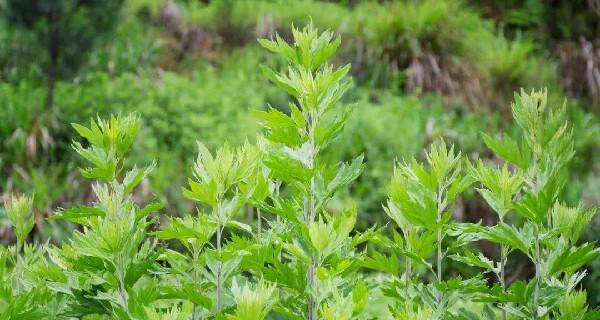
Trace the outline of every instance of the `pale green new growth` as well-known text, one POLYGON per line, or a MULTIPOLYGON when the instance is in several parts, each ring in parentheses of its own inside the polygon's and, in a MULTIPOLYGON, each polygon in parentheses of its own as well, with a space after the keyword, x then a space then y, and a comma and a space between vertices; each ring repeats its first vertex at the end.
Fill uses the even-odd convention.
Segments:
POLYGON ((569 207, 563 204, 556 203, 551 212, 551 219, 554 226, 561 235, 568 239, 571 244, 576 244, 585 228, 594 216, 597 210, 584 208, 580 205, 577 207, 569 207))
MULTIPOLYGON (((395 306, 395 315, 400 318, 419 315, 413 313, 413 307, 424 310, 431 309, 438 316, 446 316, 451 314, 451 302, 456 295, 443 287, 442 264, 449 251, 442 247, 451 225, 453 203, 464 190, 469 187, 472 181, 468 176, 464 175, 461 155, 455 153, 453 148, 448 149, 444 141, 438 141, 426 155, 428 168, 414 160, 412 162, 398 165, 395 169, 390 186, 390 197, 385 211, 401 230, 402 234, 394 236, 393 245, 398 253, 405 256, 404 293, 403 302, 395 306), (412 287, 419 277, 413 270, 413 262, 426 267, 436 279, 436 286, 420 287, 412 287), (428 259, 435 253, 435 272, 428 259)), ((467 290, 468 284, 464 283, 462 288, 467 290)))
POLYGON ((506 164, 500 168, 484 165, 482 161, 478 161, 476 165, 471 167, 470 174, 475 180, 482 184, 483 188, 475 188, 498 215, 502 222, 506 216, 513 208, 512 202, 514 198, 520 191, 523 183, 523 179, 521 171, 517 170, 511 171, 506 164))
POLYGON ((271 285, 267 285, 264 281, 259 281, 253 289, 247 283, 242 287, 239 286, 235 280, 234 280, 231 288, 236 304, 234 315, 228 315, 228 319, 235 320, 261 320, 265 319, 270 310, 273 306, 275 302, 275 286, 271 285))
POLYGON ((59 211, 51 218, 69 220, 81 225, 83 231, 74 231, 72 240, 68 243, 50 250, 50 259, 63 270, 64 278, 55 280, 50 287, 58 293, 66 294, 72 297, 67 307, 68 313, 74 316, 82 316, 90 314, 99 314, 119 318, 149 318, 156 306, 157 297, 149 299, 143 294, 148 290, 154 290, 159 286, 157 277, 151 274, 159 268, 155 262, 159 255, 155 242, 146 239, 145 229, 153 222, 147 216, 162 207, 161 202, 152 202, 144 207, 139 207, 134 203, 131 193, 154 168, 154 163, 142 169, 135 167, 127 171, 123 166, 124 156, 132 143, 141 125, 138 116, 114 117, 107 121, 99 119, 88 127, 73 125, 80 135, 88 141, 89 146, 84 147, 78 142, 73 143, 74 148, 91 166, 81 171, 84 176, 100 180, 93 187, 97 200, 92 206, 80 206, 59 211))
POLYGON ((512 109, 515 120, 522 130, 521 143, 507 136, 501 139, 484 135, 485 144, 497 155, 515 167, 509 168, 506 162, 501 170, 479 163, 471 169, 472 176, 485 187, 477 190, 499 216, 499 223, 491 227, 472 225, 461 228, 473 239, 486 239, 501 245, 501 258, 497 264, 468 252, 463 257, 457 256, 456 260, 494 272, 498 275, 504 293, 498 297, 504 320, 509 314, 520 319, 584 319, 587 307, 581 301, 580 294, 572 291, 585 274, 577 271, 582 265, 600 255, 600 250, 595 248, 593 242, 577 246, 577 241, 584 227, 596 212, 580 207, 569 207, 559 202, 564 185, 563 173, 568 162, 572 158, 574 145, 572 131, 567 121, 565 107, 552 108, 547 105, 547 91, 516 94, 512 109), (535 266, 535 278, 529 283, 518 282, 509 286, 505 281, 505 269, 508 255, 515 250, 520 250, 530 258, 535 266), (521 215, 526 220, 520 228, 506 223, 507 214, 513 211, 521 215))
POLYGON ((209 211, 198 210, 198 216, 186 215, 182 218, 173 218, 167 227, 154 233, 160 239, 177 239, 187 250, 190 256, 184 256, 174 251, 168 251, 167 259, 177 270, 173 280, 179 284, 169 290, 174 297, 184 298, 193 301, 192 320, 207 314, 200 307, 215 315, 221 316, 224 309, 230 306, 228 289, 230 280, 241 272, 240 267, 243 256, 251 253, 236 247, 236 241, 225 242, 224 233, 227 227, 233 233, 238 230, 250 234, 253 228, 234 219, 259 189, 253 183, 257 172, 260 159, 259 149, 246 143, 242 148, 233 149, 226 145, 213 155, 203 144, 198 143, 199 153, 193 168, 194 178, 188 180, 189 188, 183 190, 184 196, 205 206, 209 211), (208 291, 209 287, 213 289, 211 297, 208 291))
POLYGON ((119 174, 120 165, 124 155, 128 150, 141 126, 140 120, 138 116, 129 116, 124 118, 112 116, 109 120, 105 120, 98 118, 96 122, 90 121, 90 128, 77 124, 71 124, 79 135, 84 138, 90 143, 89 147, 85 148, 78 142, 73 142, 73 149, 93 166, 88 168, 82 168, 81 171, 83 176, 90 179, 99 179, 109 182, 115 179, 117 174, 119 174))
POLYGON ((14 196, 9 199, 5 205, 7 216, 14 230, 15 235, 17 239, 18 249, 19 252, 24 243, 27 236, 34 226, 34 218, 32 212, 33 202, 33 198, 25 196, 15 197, 14 196))
POLYGON ((354 303, 352 295, 348 295, 342 297, 337 294, 332 300, 322 305, 319 312, 323 320, 348 320, 352 319, 354 308, 354 303))
POLYGON ((263 71, 270 80, 294 98, 289 104, 289 115, 275 108, 257 113, 267 131, 266 138, 269 142, 264 163, 272 180, 282 182, 293 193, 287 199, 276 194, 270 195, 273 206, 266 203, 259 204, 263 209, 283 218, 285 223, 292 228, 291 234, 281 235, 281 247, 297 260, 290 262, 295 270, 306 269, 306 285, 302 288, 293 287, 285 296, 293 299, 296 305, 286 306, 288 315, 298 314, 300 306, 305 304, 305 317, 311 320, 318 319, 318 310, 330 310, 328 306, 321 309, 322 302, 330 306, 329 297, 335 297, 342 288, 353 288, 346 271, 355 268, 353 247, 359 243, 352 243, 350 235, 356 219, 356 209, 344 210, 338 217, 326 211, 327 204, 337 191, 350 184, 363 171, 362 156, 347 164, 325 163, 322 158, 322 153, 327 146, 341 131, 349 113, 349 108, 336 107, 351 83, 344 77, 350 69, 349 65, 336 69, 326 62, 334 54, 340 43, 340 38, 335 39, 331 32, 318 33, 311 25, 302 29, 293 29, 294 42, 290 45, 277 35, 275 41, 263 39, 258 42, 267 49, 284 57, 288 64, 288 68, 277 72, 264 66, 263 71), (298 288, 307 299, 297 295, 298 288))

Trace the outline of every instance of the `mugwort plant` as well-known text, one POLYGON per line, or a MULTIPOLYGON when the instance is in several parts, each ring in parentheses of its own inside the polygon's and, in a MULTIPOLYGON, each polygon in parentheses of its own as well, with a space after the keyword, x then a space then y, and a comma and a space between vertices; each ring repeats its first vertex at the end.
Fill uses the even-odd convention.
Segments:
POLYGON ((327 148, 342 132, 353 107, 344 103, 343 96, 352 84, 347 75, 351 66, 336 67, 329 62, 342 42, 330 32, 320 33, 311 26, 292 30, 293 43, 280 38, 259 40, 260 46, 280 56, 286 67, 280 69, 262 68, 266 77, 289 96, 288 106, 271 106, 255 113, 264 130, 255 140, 234 148, 226 144, 212 151, 199 141, 197 158, 182 192, 192 203, 190 212, 164 212, 160 196, 146 201, 135 192, 156 166, 154 162, 140 167, 129 162, 127 156, 143 123, 136 114, 93 120, 88 126, 72 124, 83 140, 73 141, 73 149, 86 164, 79 174, 93 181, 89 203, 58 209, 49 219, 69 221, 73 226, 68 242, 32 244, 27 237, 35 225, 32 196, 14 196, 5 203, 4 210, 15 237, 14 245, 0 248, 0 319, 179 319, 277 320, 282 319, 334 320, 367 319, 429 320, 434 319, 481 320, 511 319, 562 320, 600 320, 600 311, 590 308, 580 283, 587 274, 583 266, 600 255, 597 243, 579 240, 597 210, 563 201, 568 165, 574 154, 574 141, 565 106, 556 109, 548 104, 546 90, 516 93, 511 113, 520 129, 515 136, 483 134, 482 139, 494 155, 493 161, 469 159, 443 140, 434 141, 422 160, 416 159, 396 163, 388 189, 388 201, 381 207, 390 224, 356 231, 358 208, 350 199, 340 197, 340 192, 350 188, 368 162, 361 154, 346 162, 332 159, 327 148), (497 216, 497 223, 490 225, 460 221, 454 213, 466 196, 480 196, 497 216), (524 258, 534 267, 532 277, 511 278, 511 261, 524 258), (498 256, 486 255, 477 247, 483 240, 497 248, 498 256), (459 264, 464 272, 446 272, 449 264, 459 264))

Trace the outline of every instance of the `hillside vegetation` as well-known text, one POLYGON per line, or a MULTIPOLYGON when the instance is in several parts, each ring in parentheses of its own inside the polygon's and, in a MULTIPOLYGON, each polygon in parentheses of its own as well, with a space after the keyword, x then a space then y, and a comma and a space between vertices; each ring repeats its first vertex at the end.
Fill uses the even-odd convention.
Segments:
POLYGON ((0 199, 0 270, 5 285, 0 296, 0 315, 6 319, 264 319, 598 319, 600 300, 599 218, 594 213, 600 199, 597 161, 600 127, 597 117, 600 86, 599 9, 590 1, 407 1, 231 1, 112 0, 98 3, 76 0, 46 5, 34 1, 0 0, 0 199))

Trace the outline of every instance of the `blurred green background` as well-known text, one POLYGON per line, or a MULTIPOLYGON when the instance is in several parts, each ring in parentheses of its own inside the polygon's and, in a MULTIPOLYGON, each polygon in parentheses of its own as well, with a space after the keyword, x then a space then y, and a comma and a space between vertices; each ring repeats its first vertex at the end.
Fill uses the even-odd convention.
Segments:
MULTIPOLYGON (((452 143, 471 159, 492 157, 480 138, 480 132, 513 134, 517 130, 511 121, 510 104, 515 90, 548 87, 551 104, 566 103, 575 131, 577 155, 571 169, 565 201, 597 207, 600 197, 599 144, 600 70, 600 3, 594 0, 454 1, 345 1, 117 0, 0 0, 0 199, 13 192, 35 194, 37 221, 34 238, 61 242, 66 225, 44 219, 57 208, 91 200, 90 185, 77 174, 77 162, 69 146, 75 134, 68 123, 87 122, 92 117, 118 113, 139 112, 145 124, 134 148, 130 163, 146 164, 156 157, 159 167, 135 196, 143 198, 155 193, 167 203, 165 214, 179 215, 193 208, 180 194, 196 152, 196 139, 213 148, 227 141, 233 145, 254 139, 259 130, 251 111, 271 105, 285 111, 288 97, 268 83, 260 71, 260 65, 281 66, 281 62, 257 46, 256 38, 278 35, 290 40, 291 24, 299 26, 312 22, 319 30, 330 29, 342 36, 342 46, 335 58, 335 64, 352 63, 353 87, 344 100, 357 106, 342 136, 330 150, 328 156, 347 160, 363 152, 368 166, 354 187, 335 201, 357 201, 360 212, 359 227, 387 223, 381 208, 394 161, 423 156, 422 149, 439 136, 452 143)), ((476 194, 463 198, 455 216, 458 220, 492 222, 494 215, 476 194)), ((586 285, 593 305, 600 305, 600 261, 590 266, 586 285)), ((510 269, 515 279, 531 276, 531 266, 517 262, 510 269)), ((588 239, 597 239, 600 223, 597 219, 588 229, 588 239)), ((5 244, 14 240, 2 226, 0 237, 5 244)), ((0 224, 6 225, 4 213, 0 207, 0 224)))

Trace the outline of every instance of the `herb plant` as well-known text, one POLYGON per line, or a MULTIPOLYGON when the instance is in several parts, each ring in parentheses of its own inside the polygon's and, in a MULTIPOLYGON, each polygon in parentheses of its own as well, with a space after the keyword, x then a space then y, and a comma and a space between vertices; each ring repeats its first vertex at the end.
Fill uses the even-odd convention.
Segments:
MULTIPOLYGON (((438 141, 427 154, 427 167, 415 160, 396 167, 390 187, 390 198, 386 207, 386 212, 399 228, 402 234, 394 233, 393 240, 389 243, 394 255, 379 262, 378 264, 391 265, 388 260, 397 261, 397 254, 405 256, 405 266, 402 283, 398 283, 394 288, 392 296, 401 301, 393 307, 394 317, 402 319, 421 318, 425 317, 438 318, 448 317, 453 314, 452 306, 456 304, 457 300, 469 295, 468 290, 478 282, 462 282, 460 278, 444 281, 442 270, 444 260, 453 246, 444 247, 444 239, 448 243, 454 239, 447 239, 448 232, 452 225, 452 215, 454 203, 458 197, 471 183, 470 177, 464 174, 464 160, 452 147, 448 149, 444 141, 438 141), (426 286, 418 282, 419 274, 413 267, 413 261, 430 272, 434 281, 426 286), (434 254, 435 265, 431 264, 428 260, 434 254)), ((399 274, 392 274, 395 278, 399 278, 399 274)))
POLYGON ((398 162, 389 185, 389 198, 383 209, 392 222, 386 227, 373 226, 362 232, 355 229, 358 207, 351 201, 343 201, 338 192, 350 187, 366 166, 362 154, 347 162, 336 162, 326 150, 342 131, 351 109, 341 98, 352 83, 346 76, 351 66, 334 67, 328 62, 341 43, 331 32, 319 33, 311 26, 292 30, 293 44, 280 38, 258 40, 262 46, 283 58, 287 67, 277 71, 264 66, 264 74, 290 97, 289 105, 255 112, 265 131, 255 142, 235 147, 224 145, 212 152, 202 143, 198 143, 198 155, 182 194, 196 205, 195 212, 162 216, 163 203, 155 198, 143 205, 135 190, 155 167, 154 161, 141 168, 127 161, 127 155, 142 124, 138 115, 118 116, 91 121, 89 126, 73 124, 74 129, 85 141, 73 141, 73 150, 89 164, 79 171, 83 177, 94 180, 92 202, 58 210, 50 218, 67 220, 76 225, 69 240, 59 244, 29 244, 26 239, 34 226, 33 197, 15 195, 3 207, 16 239, 15 245, 0 248, 0 319, 183 319, 274 320, 284 319, 335 320, 366 319, 428 319, 493 320, 497 319, 578 320, 600 320, 600 311, 588 308, 586 292, 578 285, 586 275, 583 266, 600 255, 595 242, 580 243, 580 236, 597 211, 564 201, 569 162, 574 155, 573 129, 567 120, 566 109, 548 106, 546 90, 515 94, 512 112, 519 129, 518 137, 483 135, 483 140, 499 161, 471 161, 440 139, 425 154, 425 161, 398 162), (498 222, 492 226, 458 221, 454 214, 471 185, 497 215, 498 222), (530 279, 510 279, 510 261, 521 256, 529 260, 535 272, 530 279), (466 264, 490 276, 443 272, 449 263, 466 264), (491 241, 498 249, 500 257, 488 257, 476 249, 475 241, 491 241))
POLYGON ((499 216, 499 223, 491 227, 472 226, 476 238, 484 239, 500 244, 501 260, 497 263, 478 257, 466 263, 477 265, 498 274, 502 290, 492 294, 497 298, 502 312, 502 318, 506 319, 508 315, 520 319, 592 319, 599 316, 597 311, 588 311, 584 302, 585 292, 576 289, 586 273, 579 270, 583 265, 600 255, 600 251, 591 243, 577 244, 584 226, 588 224, 595 213, 594 209, 586 209, 579 205, 572 207, 561 201, 560 196, 565 187, 566 166, 574 154, 574 144, 571 127, 566 119, 566 110, 564 105, 560 108, 551 108, 547 103, 546 90, 516 94, 511 111, 521 131, 521 138, 516 140, 508 136, 499 139, 484 134, 484 142, 495 154, 506 162, 502 168, 487 166, 480 162, 472 171, 473 176, 483 185, 478 191, 499 216), (518 281, 508 286, 504 277, 507 255, 517 250, 526 255, 535 266, 535 277, 529 282, 518 281), (512 212, 518 214, 523 221, 517 224, 506 224, 506 215, 512 212))
POLYGON ((16 244, 7 248, 0 247, 0 301, 0 318, 5 319, 55 319, 56 314, 60 312, 62 298, 58 296, 53 296, 44 284, 44 279, 40 273, 46 267, 44 255, 47 246, 26 244, 26 239, 35 224, 32 212, 33 198, 25 196, 14 196, 9 199, 5 205, 7 216, 16 238, 16 244))
POLYGON ((232 234, 235 229, 252 235, 251 227, 235 219, 256 189, 250 183, 255 172, 259 157, 258 149, 247 144, 234 151, 226 145, 213 156, 203 144, 199 144, 199 153, 194 168, 194 179, 189 179, 189 188, 183 190, 185 196, 204 205, 207 210, 199 209, 196 216, 188 215, 170 220, 169 226, 155 233, 160 239, 177 239, 185 248, 188 256, 169 249, 166 254, 167 260, 172 267, 171 272, 177 284, 176 289, 171 289, 176 296, 189 300, 193 303, 191 319, 201 319, 211 315, 222 316, 225 309, 231 308, 233 303, 237 302, 237 308, 232 319, 262 319, 268 310, 273 290, 270 285, 260 282, 254 291, 247 286, 239 287, 234 277, 240 276, 242 256, 250 253, 237 245, 244 242, 239 238, 235 238, 227 244, 224 232, 230 229, 232 234))
POLYGON ((295 279, 277 279, 281 287, 280 297, 286 304, 280 304, 280 312, 293 319, 350 319, 359 312, 366 298, 363 283, 357 281, 355 272, 359 265, 359 255, 354 248, 363 241, 359 235, 351 236, 356 220, 357 208, 352 206, 335 214, 327 210, 327 204, 337 191, 347 186, 358 177, 363 167, 363 157, 359 156, 350 163, 328 163, 322 155, 329 144, 341 131, 350 111, 350 106, 337 106, 350 83, 345 77, 350 68, 349 64, 336 69, 326 61, 333 55, 340 44, 340 39, 327 32, 320 34, 311 25, 302 29, 293 29, 294 44, 290 45, 278 36, 275 40, 259 40, 260 44, 269 50, 282 56, 288 63, 288 68, 277 72, 266 67, 262 69, 270 80, 294 98, 289 104, 290 115, 272 107, 258 115, 267 131, 264 164, 272 181, 281 182, 286 189, 285 194, 271 193, 268 202, 260 202, 259 207, 282 219, 284 232, 277 234, 277 243, 283 249, 281 260, 273 264, 273 270, 266 271, 295 279))
POLYGON ((63 243, 61 247, 49 248, 49 258, 61 272, 60 278, 50 280, 49 287, 59 294, 67 295, 68 301, 64 316, 83 317, 89 315, 100 315, 119 319, 146 318, 155 311, 160 296, 158 276, 161 268, 156 261, 161 251, 156 241, 146 237, 146 229, 155 221, 149 215, 162 207, 162 202, 154 201, 143 207, 137 206, 131 193, 153 169, 154 163, 142 168, 134 167, 126 170, 124 158, 141 126, 140 120, 137 116, 113 117, 106 120, 91 121, 89 128, 75 123, 74 128, 88 142, 87 147, 76 141, 72 146, 78 154, 89 163, 90 167, 82 168, 81 173, 84 177, 98 181, 93 188, 97 200, 91 205, 59 210, 52 218, 69 220, 80 226, 81 230, 75 230, 69 243, 63 243))

